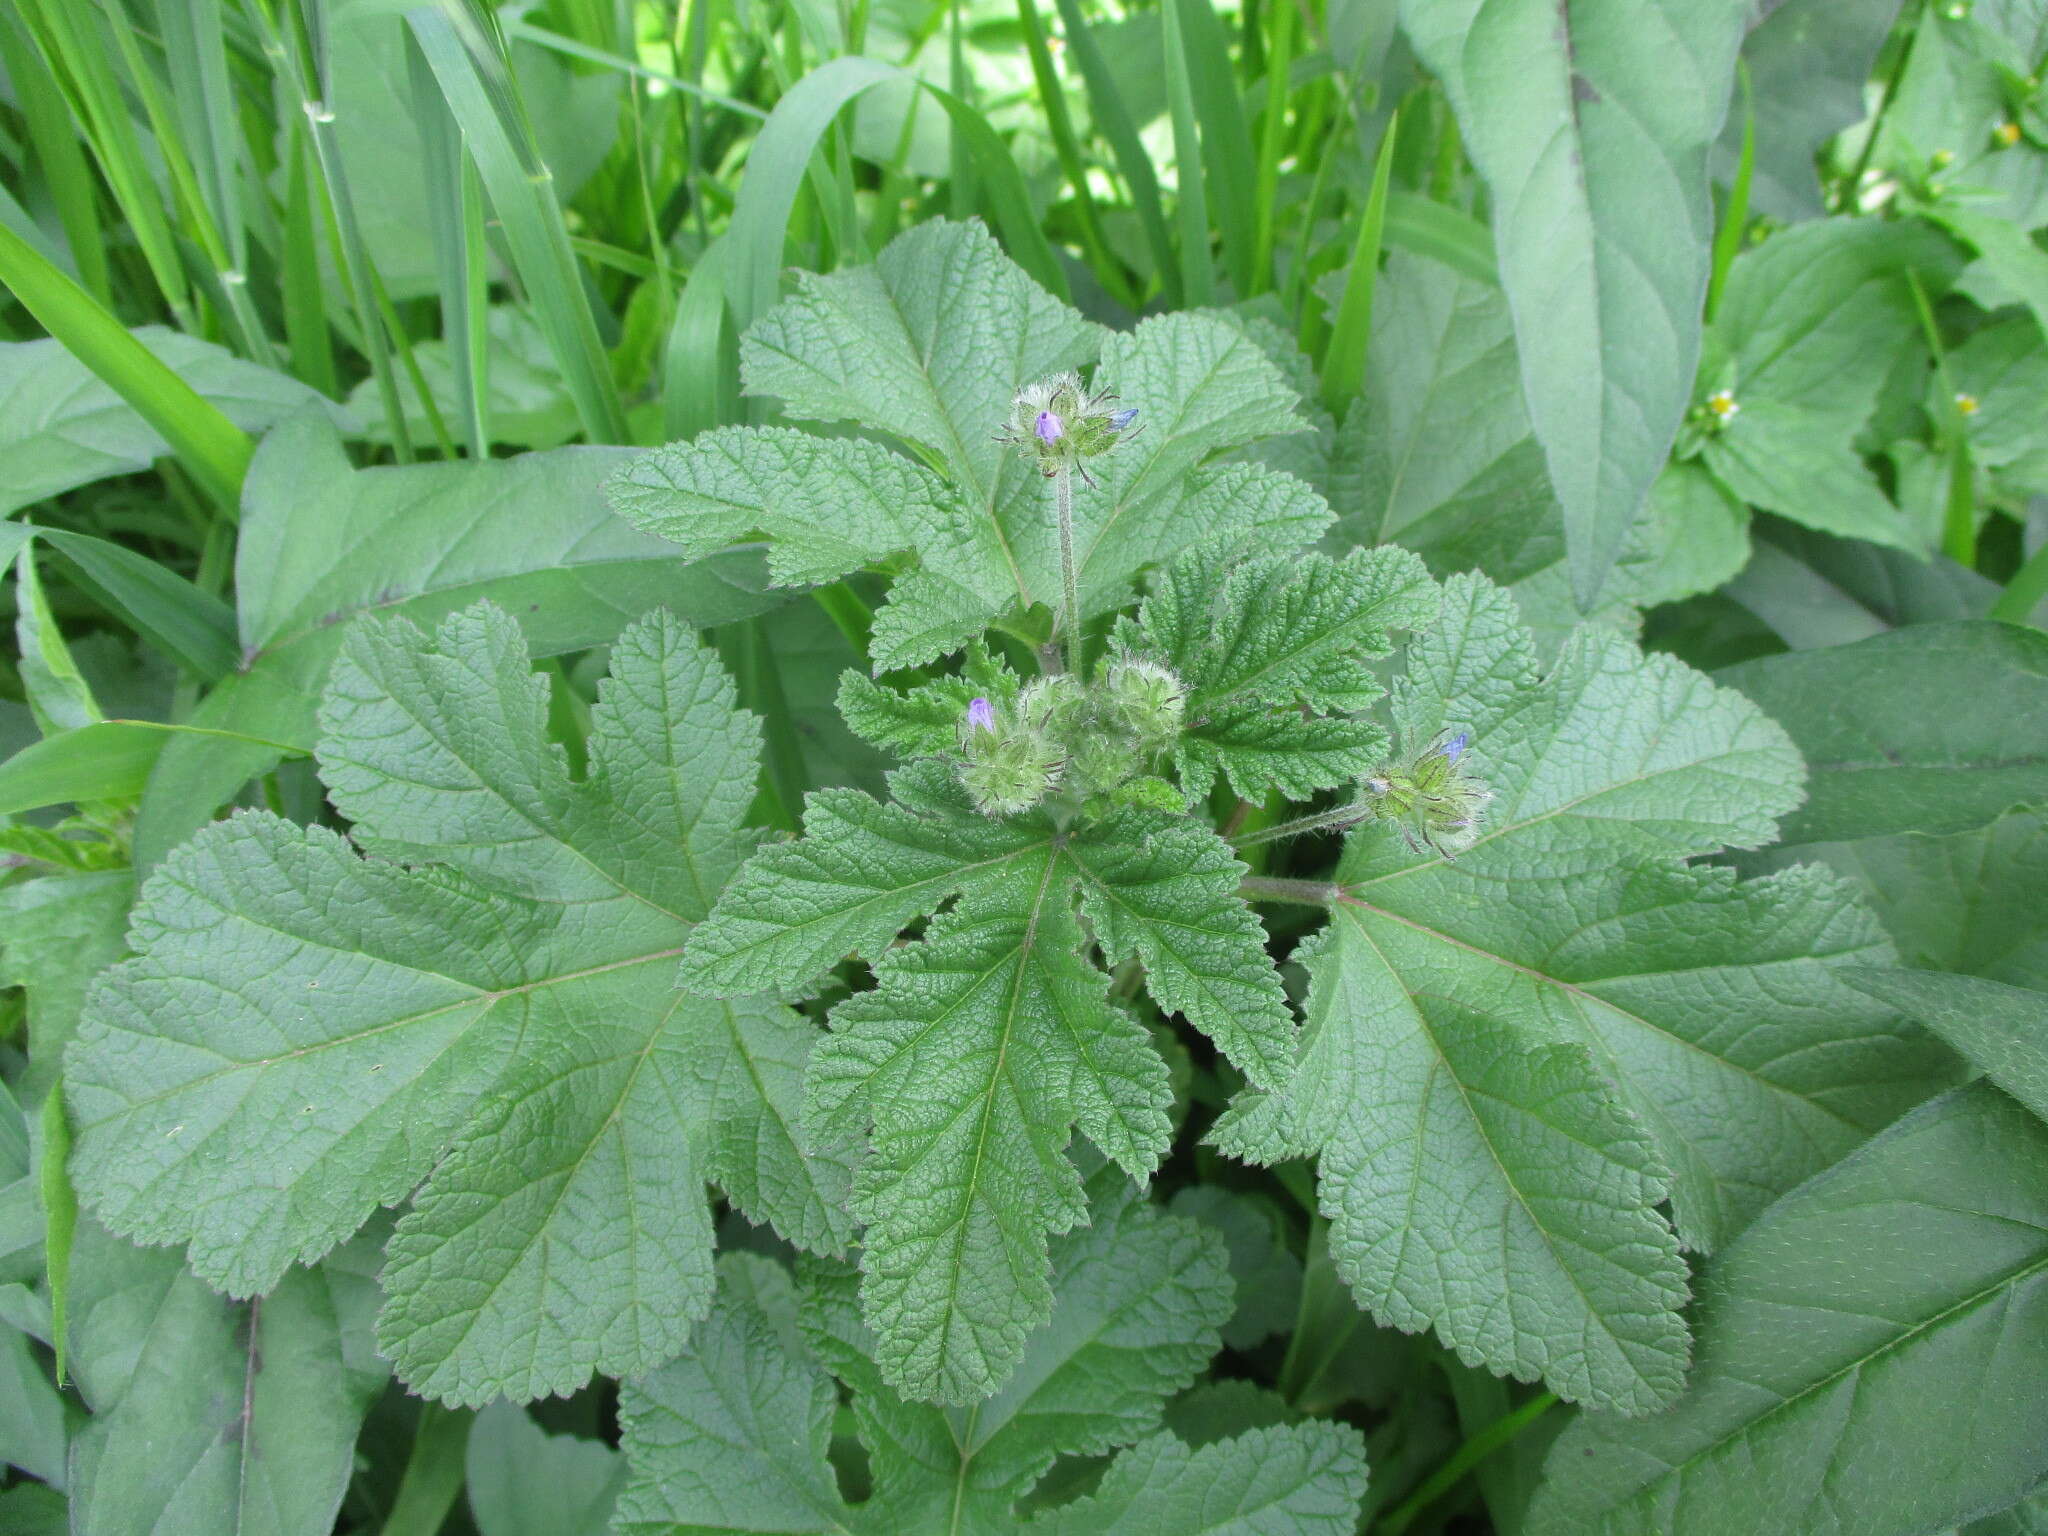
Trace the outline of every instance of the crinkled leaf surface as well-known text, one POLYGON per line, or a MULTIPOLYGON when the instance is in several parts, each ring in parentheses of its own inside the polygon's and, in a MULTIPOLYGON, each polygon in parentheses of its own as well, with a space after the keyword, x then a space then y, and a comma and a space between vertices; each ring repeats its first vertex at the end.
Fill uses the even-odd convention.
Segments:
POLYGON ((1355 1431, 1319 1422, 1268 1430, 1193 1452, 1169 1434, 1157 1434, 1164 1402, 1196 1376, 1218 1345, 1217 1327, 1231 1310, 1231 1284, 1216 1235, 1111 1188, 1095 1198, 1090 1225, 1055 1242, 1054 1299, 1049 1325, 1033 1334, 1017 1374, 997 1396, 966 1409, 906 1401, 889 1386, 847 1270, 817 1264, 802 1282, 801 1337, 789 1325, 782 1297, 731 1285, 681 1358, 627 1389, 622 1405, 625 1450, 633 1468, 615 1527, 625 1536, 743 1530, 884 1533, 1059 1531, 1258 1533, 1349 1531, 1364 1487, 1363 1449, 1355 1431), (1013 1506, 1060 1456, 1096 1456, 1132 1443, 1095 1497, 1021 1521, 1013 1506), (843 1499, 826 1455, 837 1398, 834 1375, 851 1390, 854 1422, 868 1453, 873 1494, 857 1505, 843 1499))
POLYGON ((1401 0, 1400 20, 1421 59, 1446 86, 1469 152, 1491 190, 1503 286, 1514 313, 1525 396, 1564 512, 1572 588, 1582 606, 1591 606, 1664 461, 1690 396, 1700 344, 1700 307, 1708 276, 1712 213, 1706 162, 1728 108, 1736 54, 1751 7, 1734 0, 1401 0))
POLYGON ((1632 1424, 1584 1414, 1558 1439, 1527 1527, 1532 1536, 1891 1536, 1944 1530, 2020 1498, 2048 1473, 2048 1442, 2040 1432, 2040 1385, 2048 1355, 2048 1129, 1996 1089, 1979 1083, 1926 1105, 1775 1204, 1703 1275, 1697 1325, 1701 1354, 1687 1393, 1670 1412, 1632 1424))
POLYGON ((1321 1192, 1337 1266, 1380 1319, 1411 1330, 1430 1325, 1469 1362, 1547 1381, 1565 1397, 1640 1413, 1679 1391, 1687 1354, 1679 1241, 1704 1249, 1730 1236, 1773 1196, 1841 1154, 1921 1094, 1943 1057, 1831 973, 1835 964, 1882 961, 1885 939, 1837 881, 1809 870, 1740 885, 1724 870, 1681 867, 1682 855, 1763 842, 1799 792, 1799 762, 1784 734, 1749 703, 1678 664, 1597 629, 1580 630, 1545 676, 1505 594, 1471 578, 1447 585, 1443 622, 1413 646, 1394 700, 1397 728, 1412 743, 1450 727, 1471 732, 1467 761, 1496 793, 1478 842, 1454 863, 1415 852, 1390 828, 1355 832, 1340 868, 1331 924, 1304 952, 1311 980, 1301 1068, 1283 1096, 1247 1099, 1221 1127, 1225 1147, 1268 1158, 1321 1150, 1321 1192), (1676 1234, 1656 1207, 1671 1201, 1676 1234))
POLYGON ((964 1403, 1002 1383, 1049 1308, 1046 1237, 1084 1218, 1080 1182, 1064 1151, 1074 1125, 1135 1177, 1148 1176, 1168 1144, 1167 1071, 1142 1027, 1109 997, 1107 975, 1085 955, 1077 897, 1110 964, 1138 955, 1152 996, 1202 1029, 1255 1081, 1277 1081, 1291 1063, 1293 1025, 1257 919, 1235 894, 1243 867, 1211 830, 1161 813, 1127 812, 1082 833, 1062 833, 1040 814, 993 821, 974 811, 942 762, 924 761, 892 775, 892 803, 843 789, 811 796, 800 841, 767 847, 747 865, 688 943, 683 984, 715 995, 748 987, 800 988, 852 951, 872 959, 878 986, 838 1005, 806 1080, 807 1119, 827 1139, 872 1128, 855 1195, 865 1222, 862 1297, 889 1381, 908 1394, 964 1403), (917 943, 892 948, 901 928, 956 897, 917 943))
POLYGON ((1214 540, 1180 556, 1148 595, 1136 619, 1118 624, 1119 643, 1171 666, 1186 686, 1186 725, 1174 753, 1184 788, 1196 799, 1206 795, 1220 772, 1245 799, 1258 803, 1276 788, 1297 800, 1370 772, 1386 749, 1385 733, 1357 715, 1383 692, 1368 662, 1392 652, 1391 629, 1423 629, 1437 612, 1436 587, 1419 558, 1396 548, 1356 549, 1342 557, 1250 554, 1214 540))
MULTIPOLYGON (((773 607, 780 598, 762 595, 759 556, 741 551, 694 563, 663 540, 635 532, 605 506, 599 487, 626 459, 624 449, 573 447, 474 464, 433 464, 355 469, 331 425, 303 416, 279 425, 259 446, 245 483, 235 567, 243 666, 210 693, 188 722, 309 748, 315 743, 315 710, 348 620, 362 613, 401 611, 424 624, 484 598, 520 615, 531 654, 552 655, 608 643, 632 620, 659 604, 697 625, 729 623, 773 607)), ((149 869, 202 825, 253 775, 274 766, 278 753, 217 737, 180 735, 164 746, 137 817, 137 864, 149 869)))
POLYGON ((955 649, 1008 609, 1059 601, 1060 580, 1051 483, 997 439, 1019 387, 1103 355, 1094 383, 1137 411, 1144 428, 1090 470, 1096 484, 1076 485, 1076 547, 1085 605, 1095 613, 1124 602, 1133 573, 1208 538, 1256 533, 1285 548, 1311 541, 1330 519, 1322 498, 1296 478, 1255 464, 1209 464, 1250 442, 1303 429, 1293 389, 1255 341, 1223 316, 1192 313, 1158 317, 1111 336, 1037 288, 978 225, 933 221, 899 237, 868 267, 800 279, 799 291, 750 329, 742 352, 749 389, 779 397, 791 417, 856 424, 897 439, 930 468, 910 463, 871 443, 759 428, 719 431, 638 459, 613 482, 614 503, 638 525, 705 555, 747 534, 767 537, 778 582, 820 581, 909 554, 917 558, 877 617, 873 661, 882 669, 918 663, 955 649))
POLYGON ((138 954, 96 985, 66 1079, 79 1130, 73 1177, 104 1221, 143 1242, 184 1242, 200 1276, 239 1295, 263 1290, 420 1186, 390 1245, 379 1338, 417 1391, 466 1403, 571 1390, 597 1369, 620 1375, 667 1359, 709 1302, 711 1229, 702 1184, 715 1178, 742 1209, 800 1243, 834 1250, 844 1243, 845 1164, 797 1136, 798 1086, 815 1031, 758 997, 719 1001, 674 991, 674 957, 752 841, 739 827, 754 779, 760 733, 711 655, 670 615, 655 613, 621 635, 591 732, 589 775, 577 783, 544 733, 547 698, 512 619, 486 604, 453 615, 431 636, 401 617, 364 622, 349 633, 322 715, 321 766, 369 861, 336 834, 250 814, 207 828, 147 884, 133 931, 138 954))
POLYGON ((1356 1507, 1366 1488, 1366 1462, 1355 1430, 1321 1420, 1249 1430, 1233 1438, 1192 1449, 1169 1434, 1152 1437, 1121 1456, 1105 1475, 1098 1491, 1026 1527, 1053 1536, 1139 1536, 1170 1532, 1177 1536, 1345 1536, 1356 1528, 1356 1507))
POLYGON ((791 428, 723 428, 631 461, 608 485, 611 501, 634 525, 682 545, 690 558, 703 558, 751 536, 767 539, 770 577, 779 584, 815 583, 903 555, 917 556, 921 566, 898 584, 876 618, 873 654, 878 669, 915 664, 956 649, 1023 595, 1011 550, 993 519, 975 515, 963 497, 931 471, 876 443, 859 439, 817 437, 791 428))

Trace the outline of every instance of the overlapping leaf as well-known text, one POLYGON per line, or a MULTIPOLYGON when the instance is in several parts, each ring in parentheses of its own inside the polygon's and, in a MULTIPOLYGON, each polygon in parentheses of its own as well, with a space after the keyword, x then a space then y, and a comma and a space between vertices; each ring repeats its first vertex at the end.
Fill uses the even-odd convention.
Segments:
POLYGON ((798 1080, 814 1034, 788 1011, 755 998, 719 1002, 674 991, 674 957, 752 841, 739 828, 754 776, 760 733, 708 651, 665 613, 635 624, 612 650, 613 675, 593 716, 588 777, 575 783, 545 733, 547 701, 515 622, 487 604, 454 615, 431 637, 401 618, 365 622, 350 632, 323 712, 322 767, 361 847, 417 867, 364 859, 338 835, 253 814, 207 828, 146 885, 133 933, 138 953, 95 987, 66 1080, 80 1128, 73 1175, 106 1222, 145 1243, 184 1243, 200 1276, 239 1295, 268 1290, 291 1262, 312 1260, 422 1183, 390 1246, 380 1340, 416 1389, 463 1403, 573 1389, 595 1369, 625 1374, 668 1358, 709 1303, 711 1230, 701 1183, 716 1178, 740 1207, 801 1244, 842 1246, 846 1167, 796 1135, 798 1080))
POLYGON ((800 1304, 781 1282, 729 1285, 689 1352, 625 1393, 623 1444, 633 1469, 616 1518, 622 1536, 746 1529, 804 1532, 1113 1532, 1130 1534, 1349 1532, 1364 1488, 1363 1450, 1355 1431, 1319 1422, 1269 1429, 1194 1451, 1158 1429, 1163 1402, 1197 1375, 1218 1344, 1217 1329, 1232 1307, 1221 1242, 1202 1228, 1112 1191, 1094 1200, 1091 1225, 1056 1243, 1051 1324, 1033 1335, 1022 1367, 1004 1392, 968 1411, 906 1401, 891 1388, 853 1296, 853 1274, 821 1266, 806 1278, 800 1304), (1132 1443, 1094 1496, 1021 1520, 1014 1505, 1060 1456, 1095 1456, 1132 1443), (832 1375, 852 1389, 854 1422, 868 1451, 873 1493, 859 1504, 843 1498, 826 1455, 837 1396, 832 1375))
POLYGON ((820 582, 862 567, 905 566, 875 624, 872 659, 879 669, 917 664, 954 650, 1007 610, 1058 601, 1061 588, 1050 484, 994 439, 1020 386, 1103 355, 1095 383, 1138 411, 1144 430, 1094 467, 1097 485, 1076 487, 1076 547, 1085 605, 1094 613, 1125 602, 1133 573, 1208 538, 1257 533, 1287 549, 1312 540, 1330 518, 1322 499, 1297 479, 1253 464, 1203 466, 1243 444, 1301 429, 1293 389, 1243 330, 1216 316, 1179 313, 1111 337, 1038 289, 978 226, 937 221, 899 237, 870 267, 802 279, 799 292, 749 330, 742 355, 750 389, 779 396, 792 417, 856 424, 897 439, 924 462, 917 465, 870 442, 751 427, 716 432, 635 460, 613 483, 614 504, 638 525, 704 555, 745 536, 765 536, 777 581, 820 582))
POLYGON ((1959 266, 1955 245, 1926 225, 1885 226, 1846 218, 1803 224, 1773 237, 1735 261, 1710 335, 1710 365, 1702 371, 1702 391, 1727 388, 1739 410, 1703 439, 1701 462, 1744 502, 1827 532, 1918 551, 1927 535, 1884 491, 1854 448, 1853 437, 1870 415, 1884 380, 1899 357, 1920 344, 1909 273, 1931 292, 1945 290, 1959 266))
MULTIPOLYGON (((1578 619, 1567 578, 1563 515, 1522 397, 1514 325, 1502 290, 1417 256, 1395 252, 1378 282, 1364 391, 1338 432, 1329 493, 1345 538, 1360 544, 1397 542, 1419 553, 1438 575, 1476 569, 1513 590, 1531 626, 1560 635, 1578 619)), ((1716 585, 1740 569, 1748 554, 1748 510, 1690 498, 1674 511, 1670 498, 1684 491, 1667 468, 1643 516, 1634 523, 1603 589, 1599 615, 1683 597, 1716 585)))
POLYGON ((1086 955, 1075 902, 1086 910, 1108 962, 1141 957, 1153 997, 1209 1034, 1256 1081, 1277 1083, 1291 1063, 1293 1026, 1257 920, 1234 893, 1243 868, 1214 833, 1185 820, 1132 811, 1081 833, 1060 831, 1044 814, 995 820, 976 814, 942 762, 925 760, 892 776, 892 804, 846 790, 812 795, 799 842, 769 846, 747 865, 688 943, 684 986, 716 994, 752 987, 802 987, 852 951, 873 959, 878 986, 839 1004, 807 1078, 807 1116, 820 1135, 872 1130, 855 1203, 865 1221, 863 1299, 891 1385, 911 1394, 964 1403, 997 1388, 1048 1311, 1046 1236, 1083 1218, 1079 1181, 1064 1152, 1073 1126, 1139 1179, 1156 1166, 1168 1139, 1166 1070, 1141 1027, 1108 997, 1108 978, 1086 955), (958 896, 916 944, 891 948, 904 925, 958 896))
POLYGON ((1391 629, 1423 629, 1436 614, 1437 591, 1419 557, 1391 547, 1353 550, 1339 560, 1321 555, 1251 555, 1214 540, 1179 557, 1147 597, 1136 620, 1119 623, 1118 638, 1127 649, 1165 661, 1187 685, 1186 728, 1175 750, 1183 785, 1195 797, 1206 796, 1220 771, 1246 800, 1261 801, 1275 788, 1298 800, 1366 774, 1386 750, 1384 733, 1357 715, 1383 692, 1367 662, 1392 652, 1391 629))
POLYGON ((1524 391, 1563 508, 1573 593, 1588 608, 1620 553, 1680 424, 1700 347, 1700 302, 1708 277, 1711 216, 1707 162, 1730 100, 1736 53, 1750 8, 1736 0, 1400 0, 1401 21, 1419 56, 1445 85, 1473 160, 1492 191, 1502 284, 1514 311, 1524 391))
POLYGON ((1345 853, 1331 926, 1305 951, 1311 982, 1301 1068, 1284 1096, 1247 1099, 1221 1127, 1224 1146, 1268 1158, 1320 1150, 1322 1194, 1338 1268, 1380 1319, 1411 1330, 1430 1325, 1465 1358, 1526 1377, 1542 1374, 1562 1395, 1638 1413, 1677 1394, 1687 1358, 1679 1241, 1703 1249, 1726 1239, 1776 1194, 1844 1152, 1937 1081, 1944 1057, 1832 973, 1888 954, 1881 932, 1838 882, 1810 869, 1740 885, 1724 870, 1681 867, 1682 855, 1763 842, 1798 795, 1800 764, 1784 734, 1752 706, 1666 657, 1644 656, 1620 636, 1581 630, 1545 677, 1504 593, 1463 577, 1447 586, 1444 621, 1411 649, 1394 714, 1405 741, 1427 741, 1442 727, 1471 732, 1467 760, 1496 793, 1481 838, 1454 863, 1414 852, 1389 828, 1361 829, 1345 853), (1656 1209, 1670 1200, 1676 1232, 1656 1209))
POLYGON ((2039 1386, 2048 1356, 2048 1130, 1995 1088, 1980 1083, 1930 1103, 1780 1201, 1705 1271, 1698 1315, 1701 1356, 1687 1394, 1669 1412, 1635 1424, 1586 1414, 1559 1438, 1526 1528, 1535 1536, 1804 1536, 1823 1531, 1885 1536, 1946 1530, 2026 1495, 2048 1471, 2048 1444, 2039 1432, 2039 1386))

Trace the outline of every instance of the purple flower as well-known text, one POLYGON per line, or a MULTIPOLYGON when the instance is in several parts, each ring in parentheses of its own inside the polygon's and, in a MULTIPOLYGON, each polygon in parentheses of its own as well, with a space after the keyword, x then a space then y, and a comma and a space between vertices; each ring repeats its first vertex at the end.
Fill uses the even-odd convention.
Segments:
POLYGON ((1043 442, 1049 444, 1056 442, 1065 435, 1063 426, 1058 416, 1049 409, 1039 413, 1034 424, 1035 435, 1043 442))
POLYGON ((1121 409, 1112 413, 1109 419, 1109 426, 1112 431, 1121 432, 1128 428, 1138 415, 1138 409, 1133 407, 1121 409))
POLYGON ((1469 742, 1469 733, 1461 732, 1444 744, 1440 751, 1449 762, 1456 763, 1469 742))
POLYGON ((995 728, 995 718, 991 702, 986 697, 975 697, 968 706, 967 717, 970 730, 985 730, 993 732, 995 728))

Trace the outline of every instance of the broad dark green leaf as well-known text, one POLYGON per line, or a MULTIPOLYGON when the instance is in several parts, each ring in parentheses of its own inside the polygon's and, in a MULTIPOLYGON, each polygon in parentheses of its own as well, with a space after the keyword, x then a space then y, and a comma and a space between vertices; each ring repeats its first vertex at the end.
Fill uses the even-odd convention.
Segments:
POLYGON ((717 1308, 683 1357, 627 1389, 622 1403, 623 1445, 633 1470, 619 1507, 621 1536, 739 1531, 896 1533, 942 1531, 972 1536, 1040 1530, 1178 1536, 1194 1531, 1269 1536, 1351 1531, 1365 1472, 1356 1432, 1324 1423, 1276 1427, 1195 1450, 1158 1431, 1163 1405, 1213 1354, 1232 1291, 1219 1239, 1126 1193, 1099 1191, 1088 1226, 1054 1243, 1054 1306, 1047 1326, 1033 1334, 1017 1376, 995 1397, 969 1408, 941 1408, 900 1398, 885 1382, 847 1270, 819 1264, 804 1277, 800 1338, 788 1318, 787 1282, 741 1284, 729 1263, 717 1308), (1132 1443, 1093 1497, 1021 1520, 1015 1504, 1062 1457, 1094 1457, 1132 1443), (859 1504, 846 1501, 826 1457, 838 1396, 833 1375, 852 1390, 852 1422, 867 1450, 873 1493, 859 1504))
POLYGON ((1819 1532, 1898 1536, 1941 1530, 2026 1495, 2048 1472, 2048 1441, 2040 1432, 2040 1383, 2048 1366, 2048 1129, 1994 1087, 1976 1084, 1928 1104, 1781 1200, 1705 1271, 1697 1314, 1700 1355, 1686 1394, 1668 1413, 1632 1424, 1585 1414, 1557 1441, 1527 1528, 1531 1536, 1811 1536, 1819 1532))
POLYGON ((1782 838, 1791 843, 1831 841, 1906 832, 1949 833, 1987 824, 2012 807, 2048 803, 2048 638, 2032 629, 1982 619, 1916 626, 1844 645, 1767 657, 1723 670, 1717 680, 1744 692, 1787 729, 1808 760, 1811 777, 1807 803, 1786 817, 1782 838))
POLYGON ((1225 1149, 1266 1161, 1319 1151, 1319 1193, 1337 1266, 1380 1320, 1413 1331, 1431 1325, 1460 1355, 1604 1407, 1644 1413, 1678 1395, 1687 1359, 1681 1244, 1707 1250, 1732 1237, 1770 1198, 1839 1156, 1922 1094, 1943 1059, 1832 974, 1843 963, 1883 963, 1888 946, 1841 882, 1811 870, 1738 884, 1729 871, 1681 865, 1684 855, 1763 842, 1798 796, 1799 768, 1789 740, 1747 700, 1619 637, 1582 629, 1545 676, 1505 594, 1463 577, 1446 584, 1444 620, 1412 647, 1393 713, 1404 742, 1427 742, 1445 728, 1470 732, 1466 759, 1495 792, 1477 842, 1454 862, 1410 848, 1391 827, 1368 826, 1350 837, 1330 926, 1300 953, 1311 977, 1300 1067, 1281 1095, 1243 1097, 1214 1134, 1225 1149))
POLYGON ((623 1375, 667 1359, 709 1303, 711 1228, 702 1183, 715 1178, 740 1210, 806 1245, 843 1248, 848 1171, 842 1159, 796 1138, 797 1089, 814 1028, 760 997, 720 1002, 673 990, 675 956, 753 840, 739 827, 751 794, 760 733, 709 652, 663 612, 635 623, 615 643, 580 782, 545 733, 548 700, 511 618, 480 604, 427 635, 399 616, 352 627, 322 710, 321 766, 358 842, 254 814, 208 827, 147 882, 133 932, 140 955, 103 975, 69 1059, 66 1085, 79 1126, 73 1178, 105 1221, 147 1242, 183 1242, 199 1275, 239 1295, 263 1290, 354 1231, 377 1206, 413 1199, 390 1244, 379 1340, 412 1386, 463 1403, 572 1390, 597 1369, 623 1375))
MULTIPOLYGON (((1579 616, 1568 592, 1563 517, 1521 396, 1513 322, 1499 289, 1397 251, 1378 280, 1364 394, 1338 431, 1330 492, 1344 537, 1362 544, 1397 541, 1420 554, 1438 576, 1476 568, 1514 592, 1528 621, 1553 645, 1579 616)), ((1678 465, 1658 482, 1603 591, 1601 615, 1625 616, 1626 604, 1670 601, 1716 585, 1739 567, 1747 551, 1747 514, 1678 465)))
MULTIPOLYGON (((1750 197, 1753 211, 1786 221, 1814 219, 1823 213, 1822 189, 1815 173, 1814 156, 1833 136, 1860 120, 1866 111, 1864 88, 1902 0, 1779 0, 1761 8, 1762 16, 1743 43, 1742 57, 1749 67, 1755 105, 1755 159, 1750 197)), ((1727 180, 1740 150, 1743 128, 1739 104, 1718 147, 1716 171, 1727 180)))
POLYGON ((1981 978, 1932 971, 1853 969, 1843 972, 1846 981, 1908 1017, 1922 1023, 1954 1047, 1977 1068, 2048 1122, 2048 994, 1981 978))
MULTIPOLYGON (((101 479, 144 470, 171 450, 141 416, 55 339, 0 343, 0 514, 101 479)), ((259 432, 308 407, 321 408, 344 425, 347 414, 295 379, 239 358, 220 346, 159 326, 143 326, 133 335, 195 390, 246 431, 259 432)))
POLYGON ((623 1456, 603 1442, 544 1432, 521 1407, 500 1401, 479 1412, 467 1438, 464 1483, 467 1502, 481 1536, 578 1536, 605 1530, 626 1471, 623 1456))
POLYGON ((183 1270, 176 1256, 137 1249, 88 1223, 81 1230, 71 1269, 71 1361, 93 1416, 72 1447, 73 1536, 151 1536, 170 1531, 203 1531, 221 1536, 322 1536, 331 1529, 353 1470, 356 1433, 371 1399, 384 1385, 387 1368, 368 1348, 368 1321, 376 1302, 373 1253, 341 1253, 327 1264, 286 1274, 274 1292, 250 1303, 229 1302, 183 1270))

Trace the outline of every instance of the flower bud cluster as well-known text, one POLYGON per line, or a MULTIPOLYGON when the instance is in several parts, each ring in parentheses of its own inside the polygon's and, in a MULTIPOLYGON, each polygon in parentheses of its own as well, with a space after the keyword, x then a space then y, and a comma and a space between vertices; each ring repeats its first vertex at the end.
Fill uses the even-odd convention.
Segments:
POLYGON ((1470 737, 1462 733, 1435 741, 1419 755, 1404 763, 1386 763, 1361 782, 1362 799, 1376 818, 1396 823, 1412 847, 1427 846, 1448 858, 1475 843, 1492 794, 1485 784, 1467 773, 1461 762, 1470 737))
POLYGON ((1078 805, 1098 807, 1135 801, 1157 803, 1162 787, 1177 803, 1177 791, 1148 775, 1151 764, 1180 734, 1186 691, 1171 669, 1148 659, 1119 655, 1106 659, 1090 686, 1069 675, 1040 678, 1027 685, 1007 711, 985 698, 974 698, 962 719, 960 780, 979 810, 992 817, 1019 814, 1056 795, 1071 796, 1078 805))
POLYGON ((1010 419, 996 437, 1035 461, 1044 475, 1051 478, 1064 469, 1077 470, 1089 480, 1085 461, 1100 456, 1135 433, 1133 425, 1138 413, 1135 408, 1113 409, 1114 396, 1105 391, 1087 394, 1077 373, 1064 372, 1024 387, 1014 397, 1010 419))

